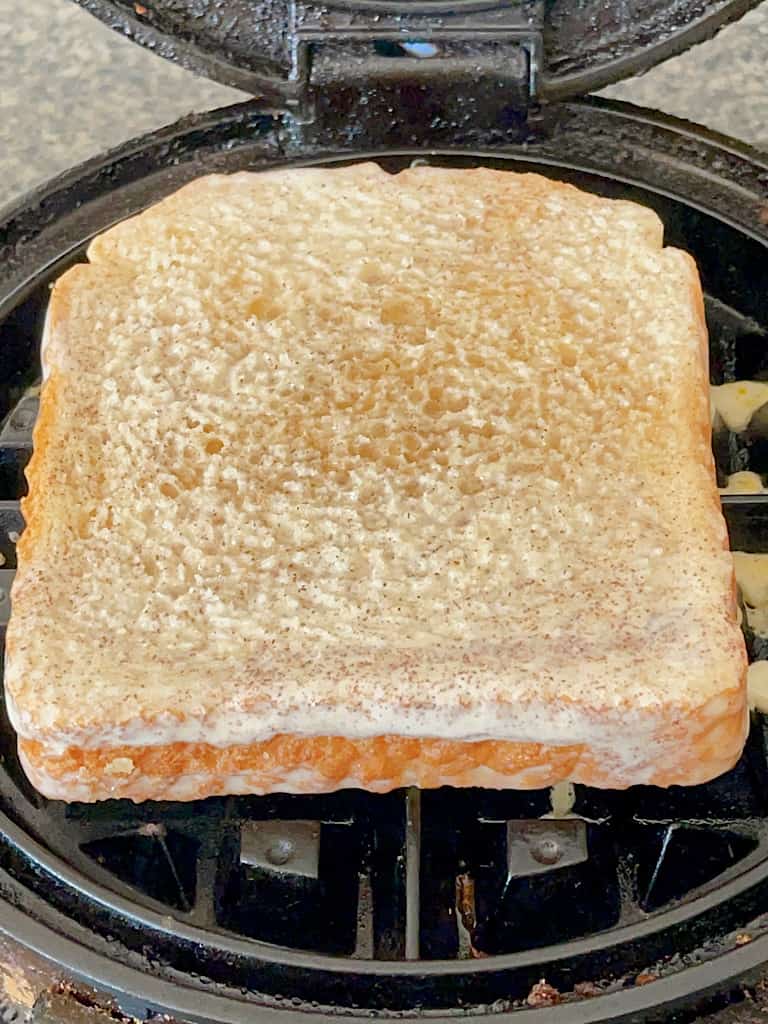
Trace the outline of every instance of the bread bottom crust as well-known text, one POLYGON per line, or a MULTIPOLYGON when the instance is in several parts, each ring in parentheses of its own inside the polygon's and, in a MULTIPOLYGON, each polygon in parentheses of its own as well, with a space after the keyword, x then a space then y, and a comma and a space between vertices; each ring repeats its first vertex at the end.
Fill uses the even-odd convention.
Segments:
POLYGON ((706 782, 730 769, 740 757, 748 722, 743 704, 731 704, 723 714, 714 717, 701 708, 687 724, 682 741, 678 722, 667 737, 658 736, 648 749, 655 751, 644 764, 626 764, 614 744, 606 750, 584 744, 563 746, 491 740, 469 742, 434 739, 412 739, 389 735, 363 739, 282 735, 248 745, 221 747, 205 744, 178 743, 156 746, 128 746, 112 748, 70 748, 54 752, 35 740, 19 740, 20 759, 32 784, 48 798, 87 802, 113 798, 144 800, 194 800, 216 795, 282 792, 309 794, 354 787, 380 793, 405 786, 435 788, 439 786, 538 789, 566 780, 603 788, 624 788, 632 784, 691 785, 706 782))

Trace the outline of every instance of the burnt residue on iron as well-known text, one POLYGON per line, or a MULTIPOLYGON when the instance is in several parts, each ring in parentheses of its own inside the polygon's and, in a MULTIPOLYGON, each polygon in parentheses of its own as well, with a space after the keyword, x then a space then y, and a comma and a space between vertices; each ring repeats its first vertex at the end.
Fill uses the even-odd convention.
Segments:
MULTIPOLYGON (((85 8, 118 31, 187 68, 254 95, 290 94, 295 4, 290 0, 153 0, 137 5, 131 0, 78 0, 85 8)), ((543 96, 549 98, 581 95, 642 70, 713 34, 721 25, 740 16, 758 0, 625 0, 619 4, 598 0, 553 0, 546 4, 543 96)), ((515 7, 525 14, 537 5, 535 0, 518 0, 505 4, 479 4, 469 0, 447 3, 375 0, 364 7, 345 0, 327 0, 311 5, 320 19, 334 20, 341 11, 353 18, 387 17, 394 13, 410 17, 417 11, 426 11, 436 24, 475 8, 515 7)))

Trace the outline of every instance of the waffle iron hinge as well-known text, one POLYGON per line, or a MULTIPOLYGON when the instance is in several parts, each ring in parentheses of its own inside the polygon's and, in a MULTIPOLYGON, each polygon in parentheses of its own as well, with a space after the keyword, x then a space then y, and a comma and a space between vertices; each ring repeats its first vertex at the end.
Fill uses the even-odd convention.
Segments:
POLYGON ((426 4, 391 2, 384 11, 378 3, 357 7, 316 4, 308 0, 290 0, 292 113, 299 122, 313 120, 313 96, 331 87, 358 90, 363 104, 371 91, 400 84, 410 86, 427 85, 437 93, 444 88, 463 91, 468 97, 483 82, 493 82, 496 89, 504 93, 506 105, 524 114, 537 106, 543 58, 542 32, 544 0, 537 0, 467 5, 456 10, 425 11, 426 4))

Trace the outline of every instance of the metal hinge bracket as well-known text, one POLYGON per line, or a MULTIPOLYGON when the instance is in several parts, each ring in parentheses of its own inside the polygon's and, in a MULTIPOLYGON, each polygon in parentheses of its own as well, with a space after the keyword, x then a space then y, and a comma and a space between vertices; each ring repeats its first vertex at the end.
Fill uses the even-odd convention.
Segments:
POLYGON ((439 6, 434 3, 370 3, 354 7, 321 5, 305 0, 291 0, 291 79, 295 84, 294 107, 299 108, 311 102, 312 93, 333 86, 368 90, 397 83, 428 83, 437 89, 448 82, 454 90, 460 82, 467 88, 488 79, 509 90, 509 102, 523 112, 537 105, 543 50, 542 40, 543 0, 504 3, 485 7, 479 4, 461 6, 458 10, 430 9, 439 6))

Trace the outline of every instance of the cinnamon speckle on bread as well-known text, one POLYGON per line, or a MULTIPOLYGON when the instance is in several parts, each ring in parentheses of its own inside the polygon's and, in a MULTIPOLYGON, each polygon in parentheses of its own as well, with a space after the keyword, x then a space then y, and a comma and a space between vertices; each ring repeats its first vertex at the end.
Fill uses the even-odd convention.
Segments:
MULTIPOLYGON (((46 367, 9 633, 6 684, 13 723, 48 767, 67 750, 142 750, 176 744, 247 748, 279 735, 367 740, 376 736, 582 748, 604 784, 624 786, 663 775, 668 782, 702 781, 733 763, 743 742, 746 657, 736 617, 733 571, 713 473, 701 288, 691 258, 663 245, 657 215, 635 204, 603 199, 532 174, 418 167, 391 177, 374 165, 207 177, 92 241, 88 263, 66 272, 53 292, 45 348, 46 367)), ((81 771, 79 790, 104 795, 81 771)), ((294 786, 319 786, 311 770, 294 786)), ((575 761, 562 777, 580 777, 575 761)))

